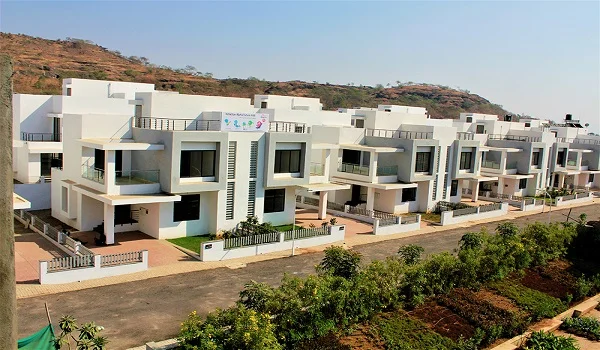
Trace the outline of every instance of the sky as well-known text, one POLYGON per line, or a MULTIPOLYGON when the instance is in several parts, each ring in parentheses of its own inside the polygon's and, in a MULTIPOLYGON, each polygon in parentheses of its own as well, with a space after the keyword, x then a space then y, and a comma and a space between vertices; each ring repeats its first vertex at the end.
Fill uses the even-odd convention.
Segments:
POLYGON ((331 1, 266 2, 150 1, 113 2, 103 1, 41 2, 0 0, 0 28, 1 32, 20 33, 51 39, 71 37, 85 39, 128 56, 145 56, 153 63, 178 68, 192 65, 202 72, 211 72, 217 78, 237 77, 246 78, 251 76, 272 81, 302 80, 342 84, 371 85, 410 81, 444 85, 466 89, 502 106, 511 112, 560 121, 568 113, 590 125, 590 131, 600 132, 600 1, 576 2, 490 2, 425 1, 415 2, 331 1))

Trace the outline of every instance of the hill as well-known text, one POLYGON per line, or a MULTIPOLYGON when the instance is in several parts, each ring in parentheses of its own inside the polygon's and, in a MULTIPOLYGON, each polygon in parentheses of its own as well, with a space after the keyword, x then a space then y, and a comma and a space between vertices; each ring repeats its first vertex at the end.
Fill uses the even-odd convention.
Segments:
POLYGON ((426 107, 433 118, 457 118, 460 112, 464 111, 503 115, 507 113, 502 107, 474 94, 442 86, 427 84, 402 84, 386 87, 354 86, 312 83, 299 81, 273 82, 253 78, 243 79, 214 79, 210 73, 200 73, 193 67, 189 66, 183 69, 174 69, 164 66, 156 66, 143 57, 125 57, 117 51, 113 51, 85 40, 69 38, 65 40, 51 40, 18 34, 0 33, 0 49, 12 57, 14 62, 14 90, 18 93, 43 94, 60 94, 61 80, 65 78, 80 78, 151 83, 159 90, 167 90, 190 94, 216 95, 238 97, 252 97, 256 94, 274 94, 320 98, 326 110, 341 107, 375 107, 379 104, 394 104, 426 107))

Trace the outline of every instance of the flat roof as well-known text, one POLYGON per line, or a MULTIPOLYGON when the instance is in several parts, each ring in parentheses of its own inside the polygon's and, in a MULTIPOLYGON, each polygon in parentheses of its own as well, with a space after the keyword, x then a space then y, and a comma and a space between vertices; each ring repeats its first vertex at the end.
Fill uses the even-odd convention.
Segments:
POLYGON ((394 183, 373 183, 360 181, 334 177, 339 182, 348 184, 374 188, 378 189, 387 190, 399 189, 408 188, 417 188, 419 184, 415 183, 402 183, 398 182, 394 183))
POLYGON ((27 209, 31 208, 31 202, 30 202, 24 198, 17 194, 13 192, 13 209, 27 209))
POLYGON ((491 176, 477 175, 475 176, 474 176, 466 178, 462 178, 461 180, 475 181, 476 180, 479 182, 493 181, 497 181, 498 180, 498 176, 491 176))
POLYGON ((573 148, 569 148, 569 152, 587 153, 593 153, 594 151, 590 149, 581 149, 573 148))
POLYGON ((365 151, 377 153, 393 153, 404 152, 404 148, 388 147, 369 146, 356 144, 340 144, 340 148, 348 149, 352 150, 365 151))
POLYGON ((555 173, 567 175, 577 175, 581 173, 581 171, 579 170, 557 170, 559 171, 555 171, 555 173))
POLYGON ((175 202, 181 201, 181 195, 174 195, 163 193, 128 195, 109 195, 83 185, 73 185, 73 190, 89 197, 108 204, 113 205, 138 204, 158 203, 175 202))
POLYGON ((164 144, 155 144, 136 142, 130 139, 114 139, 92 138, 87 139, 77 139, 83 146, 104 150, 150 150, 148 151, 164 150, 164 144))
POLYGON ((498 151, 510 153, 514 153, 523 152, 523 149, 517 148, 502 147, 484 146, 480 146, 480 150, 485 151, 498 151))
POLYGON ((346 190, 351 188, 350 184, 336 183, 316 183, 314 184, 302 185, 298 187, 305 189, 309 192, 327 191, 338 190, 346 190))

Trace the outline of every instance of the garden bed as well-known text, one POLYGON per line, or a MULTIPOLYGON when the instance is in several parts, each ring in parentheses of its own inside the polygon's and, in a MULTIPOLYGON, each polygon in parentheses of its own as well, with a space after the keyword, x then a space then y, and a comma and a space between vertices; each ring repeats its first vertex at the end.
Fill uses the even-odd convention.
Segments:
POLYGON ((440 305, 433 301, 429 301, 424 304, 419 306, 407 314, 421 320, 429 326, 429 328, 443 336, 451 339, 454 341, 471 338, 475 333, 475 328, 467 320, 445 307, 440 305))
POLYGON ((534 289, 559 299, 563 300, 567 299, 569 295, 572 297, 576 295, 577 285, 577 279, 567 271, 571 266, 569 263, 561 260, 556 260, 548 263, 547 265, 525 270, 525 275, 518 281, 523 285, 529 288, 534 289))

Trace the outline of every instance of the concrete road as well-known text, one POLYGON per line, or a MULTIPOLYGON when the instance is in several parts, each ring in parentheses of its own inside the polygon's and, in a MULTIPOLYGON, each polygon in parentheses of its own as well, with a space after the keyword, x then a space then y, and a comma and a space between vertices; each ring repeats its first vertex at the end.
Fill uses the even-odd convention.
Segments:
MULTIPOLYGON (((223 268, 175 275, 72 292, 18 300, 18 315, 19 337, 23 337, 33 333, 43 327, 47 321, 43 303, 47 301, 55 326, 61 315, 69 314, 75 316, 79 322, 93 321, 105 327, 104 335, 110 339, 109 349, 122 349, 142 345, 147 342, 162 340, 176 336, 181 323, 191 311, 195 310, 202 315, 217 308, 224 308, 234 303, 245 283, 251 280, 277 285, 285 273, 303 276, 314 272, 314 267, 321 259, 324 253, 320 252, 281 259, 253 263, 244 268, 238 269, 223 268)), ((417 244, 423 246, 427 254, 455 249, 460 238, 466 232, 486 227, 491 233, 499 222, 473 227, 449 230, 425 235, 387 241, 355 247, 364 256, 366 261, 383 258, 395 254, 399 246, 406 244, 417 244)), ((545 213, 520 218, 512 221, 519 226, 536 221, 565 221, 568 209, 563 210, 553 210, 550 216, 545 213)), ((571 216, 576 217, 581 213, 586 213, 589 220, 598 220, 600 216, 600 205, 596 204, 572 209, 571 216)))

